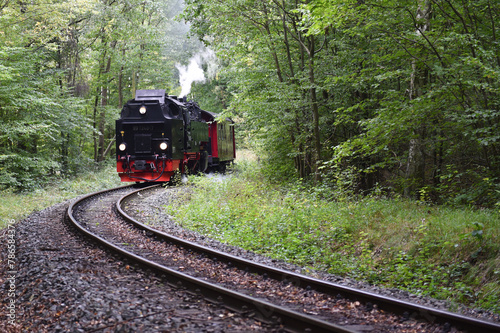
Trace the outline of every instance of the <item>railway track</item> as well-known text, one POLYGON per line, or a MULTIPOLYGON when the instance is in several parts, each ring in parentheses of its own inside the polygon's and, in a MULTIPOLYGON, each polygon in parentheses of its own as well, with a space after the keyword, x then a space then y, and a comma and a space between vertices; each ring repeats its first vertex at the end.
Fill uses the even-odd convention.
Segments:
POLYGON ((123 209, 125 203, 144 189, 136 190, 127 187, 101 192, 84 197, 70 205, 67 212, 67 219, 81 232, 103 246, 159 273, 172 285, 187 289, 231 310, 249 316, 254 316, 259 320, 291 332, 344 332, 404 330, 409 331, 445 331, 500 332, 499 325, 362 291, 257 263, 189 242, 154 229, 128 216, 123 209))

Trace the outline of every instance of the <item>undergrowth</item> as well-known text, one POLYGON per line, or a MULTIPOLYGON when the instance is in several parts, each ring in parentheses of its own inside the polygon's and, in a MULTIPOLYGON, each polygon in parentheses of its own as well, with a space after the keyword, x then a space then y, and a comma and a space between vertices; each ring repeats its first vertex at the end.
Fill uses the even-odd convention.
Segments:
POLYGON ((415 293, 500 312, 500 215, 498 211, 434 206, 407 200, 370 197, 339 201, 323 200, 316 196, 314 188, 308 188, 300 183, 284 186, 269 184, 243 164, 237 175, 221 177, 191 177, 189 182, 195 190, 189 194, 189 199, 181 197, 166 208, 168 214, 174 215, 182 226, 202 233, 210 237, 266 255, 298 264, 305 267, 305 271, 322 270, 330 273, 363 280, 388 287, 396 287, 415 293))
POLYGON ((9 221, 17 221, 26 217, 34 211, 38 211, 55 204, 80 195, 89 193, 108 188, 119 186, 120 182, 114 164, 109 163, 101 168, 89 171, 76 177, 68 178, 61 177, 51 179, 51 186, 41 187, 34 187, 22 193, 17 193, 10 190, 6 190, 0 191, 1 200, 0 201, 0 228, 4 228, 9 221))

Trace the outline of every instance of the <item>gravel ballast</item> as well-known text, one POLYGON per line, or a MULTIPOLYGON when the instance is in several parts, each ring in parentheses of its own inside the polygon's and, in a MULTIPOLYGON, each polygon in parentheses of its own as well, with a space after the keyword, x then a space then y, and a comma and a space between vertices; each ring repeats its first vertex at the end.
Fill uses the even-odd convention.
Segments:
POLYGON ((500 316, 480 309, 473 309, 445 301, 412 294, 406 291, 393 288, 383 288, 359 281, 326 273, 303 268, 283 261, 270 258, 213 240, 193 231, 187 230, 179 226, 173 219, 164 212, 164 207, 172 203, 172 198, 176 196, 175 192, 190 191, 186 185, 177 187, 169 188, 159 187, 143 192, 138 196, 127 202, 125 211, 133 217, 142 222, 172 235, 247 259, 262 263, 271 266, 310 276, 346 286, 367 291, 394 298, 446 311, 450 311, 487 321, 500 322, 500 316))
POLYGON ((2 295, 2 319, 0 323, 0 331, 5 332, 233 332, 254 330, 261 331, 273 331, 250 318, 243 318, 195 296, 169 286, 159 277, 140 270, 98 248, 73 232, 62 219, 68 204, 61 204, 33 214, 10 228, 0 230, 1 246, 0 287, 2 295), (16 249, 13 267, 9 267, 7 242, 9 229, 15 230, 16 249), (10 290, 15 291, 15 296, 9 297, 10 290), (15 305, 11 312, 11 299, 15 305))

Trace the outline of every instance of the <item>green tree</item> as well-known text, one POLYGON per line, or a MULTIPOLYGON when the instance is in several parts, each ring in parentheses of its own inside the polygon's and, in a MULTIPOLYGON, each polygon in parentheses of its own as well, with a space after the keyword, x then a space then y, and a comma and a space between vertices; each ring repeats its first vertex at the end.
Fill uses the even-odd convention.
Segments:
POLYGON ((495 24, 499 13, 491 1, 464 2, 456 1, 387 1, 362 5, 352 1, 347 8, 344 1, 315 1, 305 8, 310 14, 314 22, 312 31, 316 34, 324 34, 332 28, 345 36, 354 37, 353 50, 359 49, 358 41, 369 38, 371 42, 363 44, 362 53, 370 54, 358 76, 349 78, 348 85, 361 87, 369 97, 369 113, 358 122, 362 127, 362 133, 336 146, 335 158, 328 162, 328 168, 337 165, 342 160, 367 172, 372 172, 380 182, 392 178, 390 184, 408 195, 417 196, 426 188, 437 197, 465 198, 471 203, 495 202, 498 198, 491 180, 499 177, 498 142, 498 131, 493 130, 499 123, 498 101, 499 83, 498 77, 499 69, 497 41, 498 28, 495 24))
POLYGON ((232 101, 231 109, 245 118, 252 135, 263 139, 264 148, 269 154, 269 160, 275 163, 274 171, 281 169, 288 173, 288 163, 282 156, 289 156, 301 178, 313 174, 318 177, 317 166, 323 157, 322 134, 320 129, 321 107, 317 96, 318 86, 317 81, 323 74, 318 70, 325 60, 322 56, 326 39, 306 34, 308 27, 302 20, 302 16, 297 3, 284 1, 236 1, 224 2, 188 1, 183 17, 192 24, 193 31, 203 40, 217 51, 218 55, 228 63, 227 74, 231 79, 229 90, 235 97, 232 101))
POLYGON ((61 172, 67 165, 66 153, 70 134, 86 125, 85 120, 78 117, 76 112, 81 103, 70 95, 64 83, 64 75, 60 67, 61 37, 70 23, 68 13, 69 8, 61 2, 53 1, 49 7, 46 2, 33 1, 25 4, 20 2, 3 4, 0 19, 0 66, 2 70, 0 90, 0 167, 1 171, 0 186, 11 186, 22 188, 33 186, 49 175, 61 172))
POLYGON ((494 183, 499 180, 498 103, 498 10, 490 0, 467 2, 448 0, 397 1, 389 0, 375 2, 316 0, 299 2, 283 1, 231 1, 227 2, 190 0, 183 15, 191 24, 198 37, 215 48, 228 65, 225 71, 230 79, 228 89, 234 97, 229 108, 245 119, 254 139, 258 140, 274 165, 271 170, 289 172, 284 156, 289 156, 301 178, 313 173, 318 180, 317 164, 323 161, 322 170, 325 183, 334 189, 345 183, 354 191, 369 190, 379 184, 411 197, 493 203, 499 198, 494 183))
POLYGON ((42 1, 35 0, 28 2, 0 2, 0 31, 0 186, 7 187, 29 188, 42 183, 52 175, 70 174, 103 161, 113 148, 114 122, 124 101, 132 97, 135 89, 160 88, 173 89, 177 84, 177 78, 172 75, 175 60, 168 44, 178 36, 167 36, 166 32, 174 25, 171 11, 178 10, 167 0, 121 2, 112 0, 42 1))

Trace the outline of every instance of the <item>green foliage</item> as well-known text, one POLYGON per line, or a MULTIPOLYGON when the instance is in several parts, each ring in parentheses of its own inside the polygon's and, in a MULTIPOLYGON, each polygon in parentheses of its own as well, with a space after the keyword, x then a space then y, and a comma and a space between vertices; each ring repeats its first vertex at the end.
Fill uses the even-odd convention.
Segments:
POLYGON ((9 221, 14 220, 18 221, 26 217, 34 211, 37 211, 80 195, 118 186, 122 185, 115 171, 115 165, 113 160, 105 164, 104 168, 98 169, 93 168, 89 169, 75 177, 68 177, 44 178, 48 182, 43 188, 35 179, 36 184, 29 188, 30 191, 19 193, 12 192, 12 189, 0 189, 0 195, 3 198, 0 202, 0 228, 5 227, 9 221))
MULTIPOLYGON (((76 111, 84 105, 81 99, 73 97, 59 86, 59 80, 63 77, 62 73, 51 66, 44 64, 50 56, 50 52, 43 52, 35 53, 29 49, 8 47, 0 48, 0 59, 10 74, 5 85, 0 86, 0 117, 2 121, 0 125, 0 169, 2 173, 0 177, 0 188, 12 187, 18 189, 28 189, 41 185, 49 176, 65 172, 69 160, 77 158, 78 154, 64 154, 73 143, 73 133, 80 131, 84 133, 89 130, 88 121, 76 111)), ((85 134, 78 134, 79 140, 83 138, 85 134)))
POLYGON ((26 157, 18 155, 5 155, 0 157, 0 168, 2 172, 0 179, 0 189, 13 188, 24 190, 36 188, 48 180, 50 176, 53 176, 60 173, 61 165, 55 161, 46 160, 42 160, 35 157, 26 157))
POLYGON ((11 188, 15 190, 28 190, 42 186, 53 176, 63 177, 77 174, 94 167, 94 163, 103 163, 106 157, 113 153, 114 121, 118 116, 121 105, 132 96, 133 90, 151 88, 173 90, 179 81, 172 73, 176 58, 194 52, 193 45, 178 36, 187 34, 183 24, 174 22, 173 17, 180 10, 178 3, 172 4, 170 0, 140 1, 133 0, 124 2, 97 0, 80 0, 67 2, 34 0, 29 2, 4 2, 0 10, 0 188, 11 188))
POLYGON ((449 1, 444 4, 435 2, 386 0, 373 3, 355 1, 317 0, 303 4, 287 1, 245 1, 213 2, 189 0, 183 17, 193 23, 193 31, 216 49, 227 62, 224 72, 231 77, 229 90, 234 96, 229 109, 246 120, 243 128, 250 132, 257 148, 264 148, 270 169, 282 178, 281 171, 290 172, 289 163, 283 162, 285 155, 293 165, 298 178, 320 180, 315 168, 319 167, 326 188, 342 192, 345 187, 349 192, 366 193, 380 187, 417 199, 422 191, 426 192, 426 201, 468 204, 493 207, 498 203, 497 187, 489 179, 497 179, 500 171, 499 110, 499 54, 497 43, 499 14, 490 0, 482 0, 473 2, 449 1), (467 182, 461 182, 446 171, 449 164, 454 166, 467 182))
POLYGON ((470 305, 481 306, 498 312, 500 268, 498 258, 500 234, 500 215, 497 211, 460 209, 443 206, 432 207, 423 203, 415 203, 407 200, 367 197, 357 200, 334 201, 322 198, 322 190, 300 182, 278 185, 268 182, 245 161, 243 169, 237 169, 235 175, 219 178, 190 178, 189 183, 193 186, 188 198, 182 196, 165 208, 184 227, 198 231, 210 237, 263 254, 295 263, 304 267, 305 272, 317 269, 390 287, 402 288, 418 294, 422 294, 470 305))

